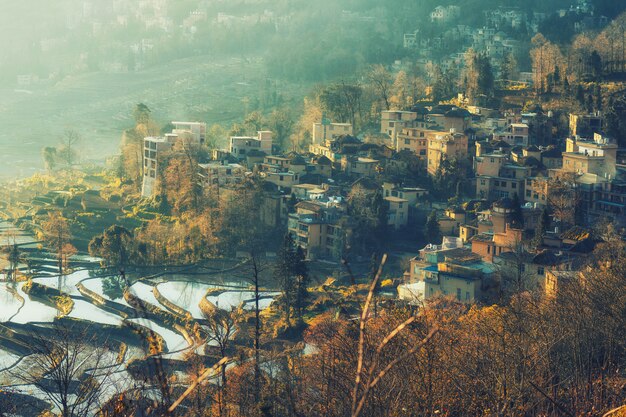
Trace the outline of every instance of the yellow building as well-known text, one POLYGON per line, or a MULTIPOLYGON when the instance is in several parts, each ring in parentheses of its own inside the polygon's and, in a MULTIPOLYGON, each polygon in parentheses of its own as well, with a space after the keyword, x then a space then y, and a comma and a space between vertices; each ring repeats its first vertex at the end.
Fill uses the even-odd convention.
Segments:
POLYGON ((428 173, 431 175, 435 175, 443 158, 450 159, 463 159, 468 157, 468 137, 464 134, 456 133, 453 128, 449 133, 442 133, 435 135, 428 140, 428 173))

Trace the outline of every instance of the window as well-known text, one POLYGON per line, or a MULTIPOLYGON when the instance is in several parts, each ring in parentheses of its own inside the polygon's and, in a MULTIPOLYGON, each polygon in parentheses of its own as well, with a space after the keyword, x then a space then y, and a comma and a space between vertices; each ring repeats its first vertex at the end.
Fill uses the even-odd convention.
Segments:
POLYGON ((403 204, 401 201, 399 204, 399 208, 403 208, 403 204))
POLYGON ((525 272, 525 264, 521 263, 523 264, 520 264, 520 272, 525 272))
POLYGON ((458 301, 461 301, 461 289, 459 288, 457 288, 456 293, 456 297, 458 301))
POLYGON ((410 145, 411 142, 410 139, 405 139, 405 145, 410 145))
POLYGON ((465 299, 466 301, 470 301, 470 294, 471 293, 467 292, 465 294, 465 299))
POLYGON ((538 267, 537 270, 537 274, 540 275, 544 275, 544 267, 538 267))
POLYGON ((530 190, 526 190, 526 197, 530 198, 531 196, 531 192, 530 190))
POLYGON ((419 154, 423 156, 426 155, 426 150, 422 149, 423 150, 420 150, 419 154))
POLYGON ((486 185, 486 180, 482 179, 480 181, 481 186, 482 185, 486 185))
POLYGON ((515 189, 516 187, 517 189, 517 183, 513 182, 511 184, 511 188, 515 189))
POLYGON ((501 183, 497 180, 495 181, 494 182, 494 186, 499 186, 500 184, 501 183))

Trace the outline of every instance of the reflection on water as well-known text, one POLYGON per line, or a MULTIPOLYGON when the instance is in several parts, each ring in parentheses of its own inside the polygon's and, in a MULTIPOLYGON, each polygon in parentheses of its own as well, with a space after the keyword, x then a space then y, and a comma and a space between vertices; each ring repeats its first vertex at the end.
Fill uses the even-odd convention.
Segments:
POLYGON ((7 287, 10 284, 0 283, 0 322, 5 322, 9 320, 18 310, 22 305, 20 301, 11 293, 7 287))

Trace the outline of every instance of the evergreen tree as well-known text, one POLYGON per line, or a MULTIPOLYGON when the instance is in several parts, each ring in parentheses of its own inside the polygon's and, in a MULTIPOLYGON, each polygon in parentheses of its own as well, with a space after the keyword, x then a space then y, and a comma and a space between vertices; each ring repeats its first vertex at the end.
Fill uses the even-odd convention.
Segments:
POLYGON ((595 108, 598 112, 603 110, 603 101, 602 92, 601 88, 599 84, 596 84, 595 89, 595 108))
POLYGON ((518 229, 523 229, 524 225, 524 219, 520 201, 517 193, 515 193, 512 200, 513 211, 510 224, 511 224, 511 227, 518 229))
POLYGON ((436 210, 432 210, 430 214, 427 219, 425 227, 426 231, 425 236, 429 243, 437 244, 441 239, 441 234, 439 224, 437 219, 437 215, 436 210))
POLYGON ((548 212, 546 208, 544 208, 541 213, 535 232, 535 235, 533 241, 533 245, 536 249, 541 246, 543 242, 543 237, 548 229, 550 225, 550 218, 548 212))
POLYGON ((594 99, 592 94, 590 94, 587 96, 586 107, 587 112, 592 113, 594 110, 594 99))
POLYGON ((308 287, 310 280, 304 249, 298 245, 295 252, 294 265, 293 273, 295 277, 294 300, 294 308, 298 319, 302 319, 303 310, 306 306, 306 302, 308 298, 308 287))
POLYGON ((291 309, 294 303, 294 291, 295 287, 294 276, 294 272, 296 268, 297 260, 294 240, 289 232, 284 236, 283 243, 278 254, 274 270, 276 278, 278 279, 281 291, 281 298, 284 316, 287 326, 291 328, 291 309))

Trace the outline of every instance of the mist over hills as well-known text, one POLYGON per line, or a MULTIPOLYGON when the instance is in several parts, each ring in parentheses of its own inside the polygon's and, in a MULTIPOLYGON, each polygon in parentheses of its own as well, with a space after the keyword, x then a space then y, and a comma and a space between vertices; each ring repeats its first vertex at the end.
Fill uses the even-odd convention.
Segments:
MULTIPOLYGON (((227 1, 181 0, 102 1, 98 0, 27 0, 3 4, 0 19, 0 35, 4 41, 0 53, 0 122, 4 127, 0 139, 7 161, 20 161, 21 172, 25 174, 41 168, 39 151, 42 146, 56 143, 65 129, 80 127, 85 134, 86 160, 115 152, 121 131, 127 124, 132 106, 141 100, 147 102, 158 116, 188 118, 228 124, 242 117, 244 99, 258 102, 268 78, 285 101, 299 104, 313 84, 338 79, 357 79, 362 70, 372 64, 389 64, 399 59, 416 60, 415 53, 402 48, 403 35, 417 30, 426 38, 438 36, 446 28, 431 23, 430 12, 438 5, 458 5, 462 11, 454 24, 481 28, 485 22, 485 12, 500 7, 516 7, 530 15, 541 12, 553 17, 545 29, 560 28, 546 37, 568 42, 572 34, 556 12, 577 6, 574 0, 529 1, 521 3, 510 0, 439 0, 382 2, 378 0, 325 0, 313 2, 301 0, 231 0, 227 1), (29 123, 35 116, 41 123, 29 123), (94 149, 105 150, 92 155, 94 149)), ((521 44, 518 62, 521 70, 529 70, 530 34, 523 29, 511 34, 521 44)), ((625 7, 620 1, 594 0, 596 14, 613 17, 625 7)))

